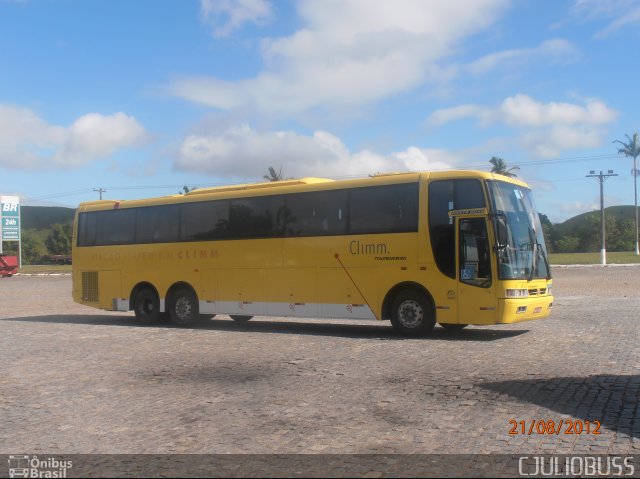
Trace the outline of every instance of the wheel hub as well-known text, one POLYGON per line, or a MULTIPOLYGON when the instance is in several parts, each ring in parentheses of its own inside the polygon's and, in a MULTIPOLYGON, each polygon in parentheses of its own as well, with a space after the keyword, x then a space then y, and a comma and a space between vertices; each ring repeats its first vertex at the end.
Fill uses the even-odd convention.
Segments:
POLYGON ((181 320, 186 320, 191 316, 192 312, 191 304, 188 299, 181 297, 176 301, 175 308, 175 312, 177 317, 181 320))
POLYGON ((421 324, 424 318, 424 313, 420 304, 413 300, 405 300, 400 304, 398 318, 402 325, 408 328, 414 328, 421 324))

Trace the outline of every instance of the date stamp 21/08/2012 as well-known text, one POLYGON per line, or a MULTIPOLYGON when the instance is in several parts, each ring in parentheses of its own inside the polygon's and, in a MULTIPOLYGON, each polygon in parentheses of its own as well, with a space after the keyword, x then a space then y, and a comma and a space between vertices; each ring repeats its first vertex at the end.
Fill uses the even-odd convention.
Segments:
POLYGON ((509 435, 532 435, 536 434, 541 435, 558 435, 562 434, 567 435, 578 435, 582 434, 601 435, 600 431, 601 425, 600 421, 561 419, 559 421, 539 419, 535 419, 527 421, 524 420, 518 421, 512 418, 509 422, 510 428, 509 435))

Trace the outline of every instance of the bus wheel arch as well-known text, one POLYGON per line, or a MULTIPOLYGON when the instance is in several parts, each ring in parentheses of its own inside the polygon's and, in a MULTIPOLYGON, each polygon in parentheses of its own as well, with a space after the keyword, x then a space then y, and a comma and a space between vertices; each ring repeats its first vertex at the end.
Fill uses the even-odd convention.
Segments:
POLYGON ((160 298, 157 290, 150 282, 141 282, 134 287, 131 293, 129 303, 129 308, 135 312, 136 319, 140 322, 146 324, 151 324, 164 319, 165 315, 160 310, 160 298))
POLYGON ((427 289, 418 283, 408 282, 403 282, 393 287, 386 295, 382 307, 382 318, 386 320, 390 320, 394 328, 401 333, 410 336, 419 336, 427 334, 432 331, 435 326, 436 315, 435 304, 432 296, 427 289))
POLYGON ((165 308, 172 322, 179 326, 191 326, 203 318, 199 313, 199 303, 197 294, 194 289, 189 283, 183 282, 176 282, 167 290, 165 308))

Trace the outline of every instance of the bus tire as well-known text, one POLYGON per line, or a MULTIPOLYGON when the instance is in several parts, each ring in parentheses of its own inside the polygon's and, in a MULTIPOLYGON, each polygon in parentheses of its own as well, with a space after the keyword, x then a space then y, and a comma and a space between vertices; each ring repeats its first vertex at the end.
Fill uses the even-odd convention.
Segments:
POLYGON ((394 328, 403 335, 410 336, 422 336, 431 332, 435 326, 435 316, 434 309, 429 299, 421 292, 414 290, 403 290, 397 294, 392 303, 391 316, 391 322, 394 328))
POLYGON ((247 322, 253 318, 253 316, 247 315, 230 315, 230 316, 234 321, 239 322, 247 322))
POLYGON ((468 324, 463 324, 443 323, 438 323, 445 329, 451 331, 460 331, 468 326, 468 324))
POLYGON ((134 309, 136 320, 141 323, 146 324, 152 324, 160 321, 164 316, 160 311, 160 303, 158 295, 152 288, 144 287, 137 292, 135 296, 134 309))
POLYGON ((171 321, 176 325, 184 327, 193 325, 201 319, 201 315, 199 313, 199 304, 195 294, 190 288, 181 287, 171 294, 168 304, 168 310, 171 321))

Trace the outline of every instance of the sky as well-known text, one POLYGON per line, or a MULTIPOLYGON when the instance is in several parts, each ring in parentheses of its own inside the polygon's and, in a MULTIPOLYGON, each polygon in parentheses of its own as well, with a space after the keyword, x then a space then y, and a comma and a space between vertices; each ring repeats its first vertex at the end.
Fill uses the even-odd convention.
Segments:
POLYGON ((632 160, 618 154, 615 142, 640 131, 640 61, 640 0, 189 0, 0 0, 0 194, 20 196, 22 205, 56 205, 76 207, 80 202, 97 199, 101 188, 106 199, 129 199, 176 194, 183 188, 261 181, 271 165, 288 177, 356 178, 382 172, 461 169, 490 170, 489 159, 496 155, 519 169, 516 173, 533 188, 538 210, 556 222, 599 208, 599 185, 588 173, 612 170, 619 175, 605 181, 605 206, 633 204, 632 160))

